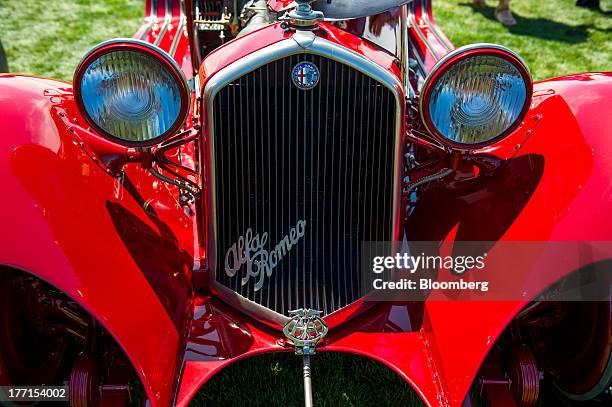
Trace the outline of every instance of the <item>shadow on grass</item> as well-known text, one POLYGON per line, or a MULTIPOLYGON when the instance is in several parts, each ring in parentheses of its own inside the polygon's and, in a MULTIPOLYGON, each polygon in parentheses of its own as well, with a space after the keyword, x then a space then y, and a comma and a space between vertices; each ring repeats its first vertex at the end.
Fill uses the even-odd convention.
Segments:
MULTIPOLYGON (((230 406, 303 407, 303 398, 302 365, 301 358, 291 353, 276 353, 253 357, 238 362, 223 370, 206 383, 189 406, 230 406)), ((424 405, 414 390, 398 375, 382 364, 366 358, 349 354, 321 352, 312 357, 314 406, 341 406, 378 407, 389 406, 420 407, 424 405)))
MULTIPOLYGON (((514 34, 536 37, 545 40, 556 41, 571 44, 577 44, 587 42, 588 38, 588 30, 590 29, 608 32, 610 30, 603 30, 591 24, 570 25, 544 18, 539 18, 525 17, 512 11, 517 23, 515 26, 506 27, 508 31, 514 34)), ((470 3, 461 3, 460 6, 465 7, 469 7, 475 12, 479 13, 488 19, 497 22, 495 15, 495 7, 487 5, 483 7, 474 4, 470 3)))

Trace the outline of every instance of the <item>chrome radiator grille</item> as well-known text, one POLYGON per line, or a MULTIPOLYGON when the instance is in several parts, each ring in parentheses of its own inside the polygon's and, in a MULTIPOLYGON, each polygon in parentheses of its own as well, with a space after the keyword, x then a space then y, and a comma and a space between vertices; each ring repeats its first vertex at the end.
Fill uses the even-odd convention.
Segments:
MULTIPOLYGON (((296 308, 314 308, 328 314, 358 299, 361 291, 361 241, 392 240, 395 172, 396 106, 394 94, 379 82, 342 63, 314 54, 298 54, 274 61, 231 82, 219 91, 212 102, 214 125, 214 165, 216 233, 216 279, 218 283, 261 305, 284 315, 296 308), (305 221, 304 233, 283 256, 275 256, 277 265, 258 288, 259 276, 246 277, 247 264, 242 265, 232 277, 226 270, 226 260, 233 265, 240 248, 240 237, 245 237, 249 228, 267 251, 273 251, 278 242, 288 242, 299 221, 305 221), (303 61, 313 62, 320 70, 320 81, 314 89, 304 91, 297 88, 291 81, 292 67, 303 61), (231 253, 232 244, 238 249, 231 253)), ((262 260, 254 249, 250 254, 253 259, 262 260)))

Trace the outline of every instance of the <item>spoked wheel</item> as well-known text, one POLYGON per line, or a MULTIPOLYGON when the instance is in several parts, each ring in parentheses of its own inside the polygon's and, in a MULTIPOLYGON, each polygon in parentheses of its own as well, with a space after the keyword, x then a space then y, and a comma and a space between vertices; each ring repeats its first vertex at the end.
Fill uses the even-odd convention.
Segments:
POLYGON ((0 271, 0 385, 27 385, 56 384, 59 371, 68 346, 68 338, 61 333, 55 333, 45 332, 42 328, 37 306, 38 299, 29 295, 29 290, 23 290, 21 278, 17 278, 13 272, 0 271))
POLYGON ((559 399, 572 406, 609 396, 604 394, 612 383, 612 313, 611 302, 592 302, 539 303, 536 312, 531 314, 537 317, 522 321, 526 327, 536 356, 544 370, 548 379, 559 399))
POLYGON ((13 270, 0 268, 0 385, 33 386, 67 384, 71 407, 95 407, 101 405, 126 406, 131 400, 135 406, 142 402, 142 397, 132 398, 132 389, 143 390, 128 359, 110 335, 81 307, 62 292, 34 276, 13 270))

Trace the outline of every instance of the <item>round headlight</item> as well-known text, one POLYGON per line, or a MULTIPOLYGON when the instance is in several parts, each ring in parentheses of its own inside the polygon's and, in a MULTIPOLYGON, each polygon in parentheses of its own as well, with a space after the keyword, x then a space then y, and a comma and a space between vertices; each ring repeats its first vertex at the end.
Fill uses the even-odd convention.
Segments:
POLYGON ((189 110, 189 90, 187 82, 177 63, 164 51, 148 43, 132 39, 118 39, 102 43, 92 49, 83 59, 77 68, 73 81, 76 101, 87 122, 96 130, 103 135, 125 145, 138 145, 143 146, 155 144, 175 132, 183 125, 189 110))
POLYGON ((420 99, 420 110, 423 121, 428 130, 445 145, 461 149, 474 149, 489 145, 506 136, 516 128, 524 117, 530 104, 532 92, 532 81, 528 68, 519 56, 504 47, 490 44, 477 44, 459 48, 442 58, 434 67, 425 81, 420 99))

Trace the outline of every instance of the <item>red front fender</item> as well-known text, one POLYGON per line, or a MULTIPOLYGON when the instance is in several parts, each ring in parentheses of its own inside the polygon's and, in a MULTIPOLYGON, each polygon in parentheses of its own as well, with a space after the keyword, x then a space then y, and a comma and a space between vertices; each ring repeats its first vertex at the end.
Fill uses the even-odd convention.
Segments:
MULTIPOLYGON (((612 74, 593 73, 564 77, 541 82, 535 85, 533 103, 522 130, 528 135, 516 156, 536 154, 544 158, 544 170, 541 179, 526 205, 500 239, 510 241, 612 241, 612 116, 610 107, 612 103, 612 74)), ((526 303, 517 301, 493 303, 465 302, 428 302, 426 308, 429 324, 428 332, 439 355, 440 374, 447 388, 450 405, 460 407, 482 362, 508 324, 526 303)), ((574 271, 571 265, 561 266, 556 270, 549 270, 538 289, 542 290, 562 277, 574 271)))
POLYGON ((133 364, 153 406, 171 406, 180 368, 182 336, 186 330, 191 294, 189 278, 193 255, 192 223, 163 183, 158 183, 141 169, 131 167, 121 179, 111 177, 92 160, 68 130, 66 120, 84 122, 75 107, 70 85, 56 81, 21 76, 3 75, 0 79, 0 114, 3 126, 0 141, 0 177, 2 183, 0 264, 32 273, 64 292, 91 314, 113 335, 133 364))

